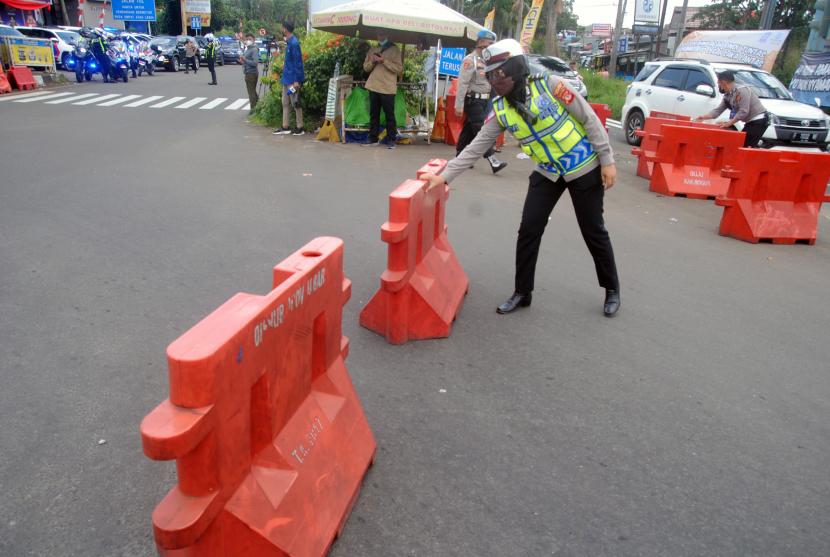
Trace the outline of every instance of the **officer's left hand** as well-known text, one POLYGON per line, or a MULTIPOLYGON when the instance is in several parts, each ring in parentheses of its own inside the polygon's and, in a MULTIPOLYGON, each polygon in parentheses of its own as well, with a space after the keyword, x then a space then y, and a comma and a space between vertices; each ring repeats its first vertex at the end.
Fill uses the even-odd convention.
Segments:
POLYGON ((455 114, 458 118, 461 118, 463 115, 463 110, 454 110, 455 114))
POLYGON ((733 126, 733 124, 729 121, 718 122, 719 127, 724 128, 729 128, 733 126))
POLYGON ((601 166, 601 172, 602 182, 605 190, 609 189, 615 185, 616 175, 616 168, 615 164, 610 164, 601 166))

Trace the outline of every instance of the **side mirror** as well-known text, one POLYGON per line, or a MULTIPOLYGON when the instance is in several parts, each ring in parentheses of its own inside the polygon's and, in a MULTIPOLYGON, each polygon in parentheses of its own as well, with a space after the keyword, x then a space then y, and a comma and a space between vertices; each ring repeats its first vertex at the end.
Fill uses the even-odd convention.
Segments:
POLYGON ((706 84, 698 84, 695 90, 695 93, 711 97, 715 97, 715 92, 713 86, 706 84))
POLYGON ((817 107, 820 108, 821 108, 821 99, 818 97, 814 97, 814 101, 817 107))

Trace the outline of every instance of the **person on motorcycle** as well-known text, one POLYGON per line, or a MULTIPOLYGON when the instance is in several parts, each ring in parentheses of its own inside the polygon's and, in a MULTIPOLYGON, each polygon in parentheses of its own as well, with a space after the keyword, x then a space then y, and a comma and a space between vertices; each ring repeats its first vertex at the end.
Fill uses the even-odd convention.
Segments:
POLYGON ((204 36, 208 43, 207 44, 205 50, 205 55, 209 71, 212 77, 212 81, 208 85, 218 85, 215 71, 216 51, 218 41, 211 32, 204 36))
POLYGON ((90 47, 91 51, 97 60, 99 64, 105 84, 111 81, 111 65, 109 56, 107 55, 107 51, 109 44, 104 31, 96 28, 90 41, 90 47))

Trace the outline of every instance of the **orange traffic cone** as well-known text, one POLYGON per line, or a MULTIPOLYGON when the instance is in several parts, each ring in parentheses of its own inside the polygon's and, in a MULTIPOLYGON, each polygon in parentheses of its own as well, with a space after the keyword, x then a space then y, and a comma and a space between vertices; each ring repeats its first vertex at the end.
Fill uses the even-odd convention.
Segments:
POLYGON ((435 142, 444 142, 445 138, 445 134, 446 120, 444 100, 443 98, 438 98, 438 108, 434 122, 432 131, 430 141, 435 142))

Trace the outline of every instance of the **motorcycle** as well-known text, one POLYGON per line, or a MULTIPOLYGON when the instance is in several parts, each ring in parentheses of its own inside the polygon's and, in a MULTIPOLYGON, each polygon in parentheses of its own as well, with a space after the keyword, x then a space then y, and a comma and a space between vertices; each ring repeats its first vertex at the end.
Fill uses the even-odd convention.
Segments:
POLYGON ((110 59, 111 71, 111 79, 117 80, 121 79, 126 83, 129 78, 129 54, 123 42, 116 40, 110 42, 110 48, 106 51, 110 59))
POLYGON ((155 70, 155 67, 158 60, 158 53, 152 49, 146 41, 142 41, 139 45, 138 50, 138 74, 146 73, 148 76, 152 76, 155 70))
POLYGON ((132 42, 127 43, 128 66, 131 71, 133 79, 134 78, 138 77, 138 71, 140 67, 140 64, 138 48, 136 44, 132 42))
POLYGON ((67 68, 75 73, 76 79, 78 83, 91 80, 93 74, 101 71, 98 62, 89 47, 88 41, 82 38, 76 42, 73 53, 69 58, 67 62, 67 68))

